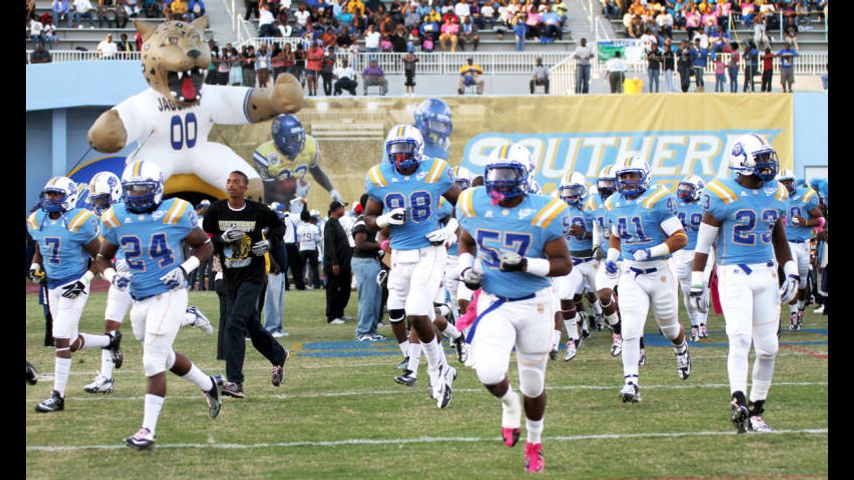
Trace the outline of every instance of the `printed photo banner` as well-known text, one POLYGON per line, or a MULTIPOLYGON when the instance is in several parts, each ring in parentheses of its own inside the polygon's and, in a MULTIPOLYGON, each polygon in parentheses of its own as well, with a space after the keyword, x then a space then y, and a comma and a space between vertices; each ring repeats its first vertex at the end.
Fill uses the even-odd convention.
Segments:
MULTIPOLYGON (((727 157, 732 144, 740 134, 752 132, 765 136, 777 150, 782 169, 793 167, 793 101, 791 95, 719 94, 646 94, 629 96, 603 95, 554 97, 549 96, 483 97, 444 97, 452 112, 453 132, 451 136, 448 161, 453 166, 462 164, 477 174, 481 173, 491 150, 510 141, 519 142, 530 148, 537 166, 536 177, 546 193, 552 191, 567 172, 580 170, 591 184, 601 168, 627 155, 639 155, 651 165, 654 179, 672 187, 690 173, 707 178, 728 176, 727 157)), ((341 99, 307 99, 305 108, 297 115, 308 133, 314 136, 320 147, 320 165, 347 201, 357 200, 363 191, 365 175, 370 167, 382 160, 383 142, 388 129, 399 123, 414 123, 414 110, 425 97, 381 98, 348 98, 341 99)), ((211 141, 227 144, 250 164, 255 147, 271 139, 270 121, 255 125, 237 126, 216 125, 209 136, 211 141)), ((324 212, 330 200, 328 195, 307 173, 305 179, 313 183, 308 196, 309 205, 324 212)))

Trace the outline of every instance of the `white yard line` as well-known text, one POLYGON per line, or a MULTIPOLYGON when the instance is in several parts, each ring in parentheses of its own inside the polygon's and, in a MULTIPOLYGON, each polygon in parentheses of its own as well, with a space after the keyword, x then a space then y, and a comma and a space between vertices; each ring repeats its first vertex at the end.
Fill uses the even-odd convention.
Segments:
MULTIPOLYGON (((305 441, 270 443, 238 444, 219 444, 215 443, 199 444, 157 444, 155 449, 183 449, 187 448, 242 449, 313 447, 333 447, 355 445, 393 445, 435 443, 457 443, 500 442, 500 437, 421 437, 417 438, 379 439, 349 439, 330 441, 305 441)), ((730 430, 726 431, 676 432, 658 432, 622 434, 618 433, 546 437, 542 438, 547 442, 564 442, 590 440, 615 440, 645 438, 665 438, 719 436, 737 436, 736 432, 730 430)), ((106 445, 48 446, 36 445, 27 447, 27 452, 70 452, 88 450, 115 450, 129 448, 120 444, 106 445)), ((754 434, 759 435, 812 434, 824 435, 828 433, 828 428, 778 430, 768 434, 754 434)))

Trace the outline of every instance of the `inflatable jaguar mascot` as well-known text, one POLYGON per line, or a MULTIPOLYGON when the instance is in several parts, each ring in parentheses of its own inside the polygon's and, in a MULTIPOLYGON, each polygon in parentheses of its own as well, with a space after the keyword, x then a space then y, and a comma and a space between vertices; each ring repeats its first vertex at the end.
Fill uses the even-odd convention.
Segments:
POLYGON ((272 88, 258 89, 245 87, 204 85, 212 54, 204 38, 204 31, 208 23, 207 17, 201 17, 192 22, 170 21, 157 25, 135 20, 135 26, 143 38, 141 62, 145 79, 150 88, 125 100, 101 115, 89 129, 88 138, 90 145, 99 152, 116 153, 132 142, 138 142, 137 149, 129 155, 127 161, 141 160, 155 162, 162 170, 165 178, 194 175, 208 186, 207 191, 223 199, 226 180, 230 171, 241 170, 249 177, 248 197, 262 201, 262 182, 255 169, 227 146, 207 141, 208 135, 214 123, 234 125, 254 123, 269 120, 282 113, 290 114, 298 112, 302 107, 303 91, 299 81, 289 73, 280 75, 272 88))

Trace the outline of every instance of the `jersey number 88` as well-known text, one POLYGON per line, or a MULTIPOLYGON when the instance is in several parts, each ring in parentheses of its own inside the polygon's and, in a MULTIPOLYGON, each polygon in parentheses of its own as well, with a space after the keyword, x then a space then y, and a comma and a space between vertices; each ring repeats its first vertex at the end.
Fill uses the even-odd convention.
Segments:
POLYGON ((407 206, 407 198, 401 193, 390 193, 385 198, 386 208, 390 210, 397 208, 402 208, 407 209, 407 215, 414 223, 420 223, 430 218, 432 211, 432 197, 430 193, 426 191, 415 191, 410 194, 407 206))

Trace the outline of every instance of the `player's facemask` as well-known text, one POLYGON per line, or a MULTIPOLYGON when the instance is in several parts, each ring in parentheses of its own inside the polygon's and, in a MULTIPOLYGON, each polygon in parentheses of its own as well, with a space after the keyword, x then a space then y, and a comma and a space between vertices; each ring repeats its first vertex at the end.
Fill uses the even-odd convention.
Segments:
POLYGON ((501 201, 510 199, 525 195, 526 191, 526 170, 522 165, 515 163, 503 163, 499 164, 486 165, 485 176, 485 187, 493 205, 497 205, 501 201))
POLYGON ((419 161, 418 156, 418 144, 414 141, 389 143, 386 148, 387 159, 392 163, 399 172, 407 171, 418 165, 419 161))
POLYGON ((755 166, 752 173, 764 181, 769 181, 774 179, 778 172, 779 163, 775 150, 767 150, 765 151, 761 151, 754 154, 754 160, 755 166))
POLYGON ((155 209, 158 204, 155 200, 158 187, 158 183, 154 181, 141 181, 132 183, 123 183, 123 200, 129 211, 136 213, 142 213, 155 209))
POLYGON ((99 216, 104 212, 111 207, 110 193, 94 196, 90 196, 90 201, 94 209, 99 216))
POLYGON ((562 200, 569 205, 576 206, 580 206, 581 204, 582 198, 586 192, 586 187, 583 185, 565 185, 560 187, 559 191, 559 195, 562 200))
POLYGON ((40 195, 40 207, 46 212, 50 213, 66 211, 68 206, 66 202, 67 193, 61 188, 51 189, 45 188, 40 195))
POLYGON ((684 201, 689 202, 696 200, 695 195, 695 188, 692 184, 686 183, 680 183, 677 189, 677 197, 684 201))

